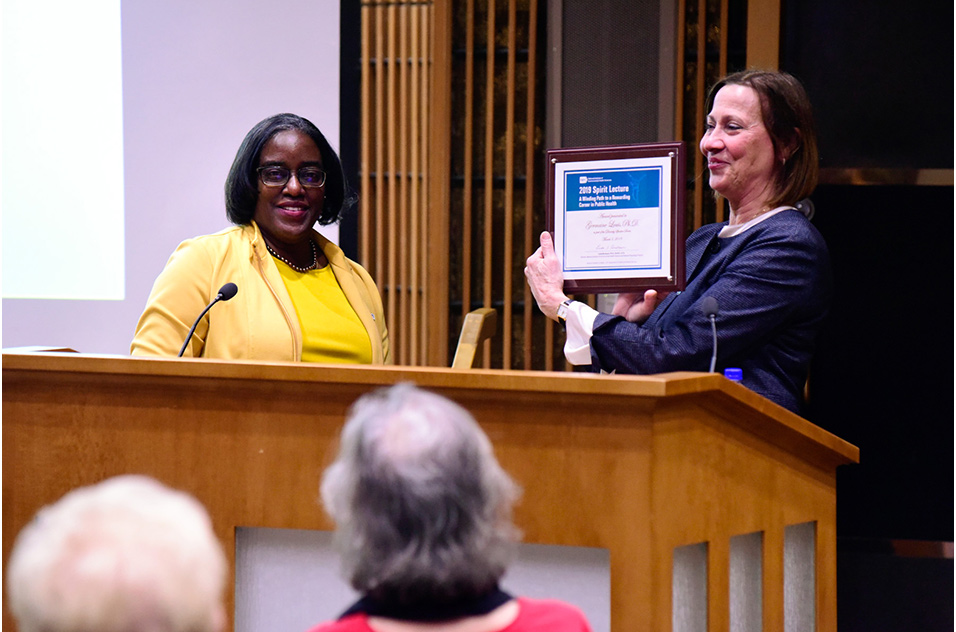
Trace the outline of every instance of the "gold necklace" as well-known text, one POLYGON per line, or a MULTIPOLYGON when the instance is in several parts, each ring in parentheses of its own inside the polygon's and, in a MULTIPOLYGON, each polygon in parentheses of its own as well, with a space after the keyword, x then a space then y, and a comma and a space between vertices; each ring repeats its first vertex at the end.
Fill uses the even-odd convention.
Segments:
POLYGON ((318 253, 316 245, 314 241, 309 239, 313 255, 313 261, 309 266, 303 267, 298 266, 279 254, 269 245, 267 241, 263 240, 270 254, 284 263, 297 272, 304 273, 318 268, 318 253))

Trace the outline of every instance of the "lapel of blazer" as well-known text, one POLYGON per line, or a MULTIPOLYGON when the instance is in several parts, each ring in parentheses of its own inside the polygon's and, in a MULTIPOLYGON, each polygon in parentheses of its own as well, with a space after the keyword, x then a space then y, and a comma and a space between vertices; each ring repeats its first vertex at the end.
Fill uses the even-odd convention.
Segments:
POLYGON ((687 243, 688 248, 686 255, 686 277, 688 284, 695 276, 699 265, 708 251, 714 248, 719 248, 719 241, 718 234, 725 224, 713 224, 707 227, 706 233, 703 228, 697 235, 694 235, 694 243, 687 243))

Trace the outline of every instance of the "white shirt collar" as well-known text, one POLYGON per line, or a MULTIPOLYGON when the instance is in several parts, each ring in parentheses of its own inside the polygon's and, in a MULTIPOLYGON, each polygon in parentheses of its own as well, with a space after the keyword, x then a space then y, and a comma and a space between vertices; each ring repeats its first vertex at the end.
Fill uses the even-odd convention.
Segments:
POLYGON ((723 227, 717 236, 721 238, 729 237, 741 234, 752 227, 780 212, 786 210, 795 209, 795 207, 787 205, 778 207, 760 215, 743 224, 723 227))

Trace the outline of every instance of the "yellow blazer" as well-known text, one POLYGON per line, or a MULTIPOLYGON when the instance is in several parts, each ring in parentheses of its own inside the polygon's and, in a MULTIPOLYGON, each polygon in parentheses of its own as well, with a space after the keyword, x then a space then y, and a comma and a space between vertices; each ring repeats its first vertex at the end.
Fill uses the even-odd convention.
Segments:
MULTIPOLYGON (((246 225, 230 227, 217 233, 186 240, 179 245, 156 280, 136 328, 130 351, 133 356, 177 356, 191 325, 224 284, 231 282, 237 284, 238 292, 231 300, 214 305, 199 324, 183 356, 276 361, 301 361, 302 335, 293 303, 255 222, 246 225)), ((368 332, 371 344, 373 364, 392 364, 389 341, 381 297, 373 280, 363 267, 347 258, 339 247, 315 232, 313 236, 329 261, 338 284, 368 332)))

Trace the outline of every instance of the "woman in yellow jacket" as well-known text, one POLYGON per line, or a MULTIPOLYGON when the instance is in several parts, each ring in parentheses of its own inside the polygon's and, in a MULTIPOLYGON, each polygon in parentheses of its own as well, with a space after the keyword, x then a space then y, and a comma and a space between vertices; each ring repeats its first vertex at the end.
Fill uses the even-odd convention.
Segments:
POLYGON ((308 120, 292 114, 278 114, 258 124, 244 137, 225 184, 227 216, 237 226, 182 242, 156 280, 130 346, 133 356, 177 356, 195 319, 228 282, 239 288, 235 298, 212 307, 199 323, 183 356, 229 359, 391 364, 391 356, 381 297, 369 273, 311 227, 316 223, 327 225, 339 220, 349 201, 340 159, 319 130, 308 120))

